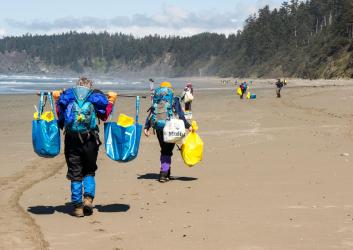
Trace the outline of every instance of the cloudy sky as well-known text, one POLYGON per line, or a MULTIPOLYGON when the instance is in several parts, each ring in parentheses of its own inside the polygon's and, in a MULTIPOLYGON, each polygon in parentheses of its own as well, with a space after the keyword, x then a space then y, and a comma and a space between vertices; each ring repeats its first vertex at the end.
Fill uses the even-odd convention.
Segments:
POLYGON ((88 32, 95 31, 121 32, 141 36, 152 34, 187 36, 206 31, 229 34, 235 33, 237 29, 241 29, 245 19, 251 14, 255 13, 259 7, 260 8, 267 4, 272 8, 279 7, 284 0, 168 0, 57 0, 0 0, 0 36, 19 35, 26 33, 39 34, 48 34, 59 33, 71 30, 88 32))

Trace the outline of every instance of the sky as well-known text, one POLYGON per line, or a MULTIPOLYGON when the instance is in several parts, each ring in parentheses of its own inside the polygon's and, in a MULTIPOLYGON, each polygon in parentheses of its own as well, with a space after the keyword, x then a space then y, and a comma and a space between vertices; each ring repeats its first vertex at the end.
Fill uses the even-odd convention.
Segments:
POLYGON ((242 28, 245 19, 250 15, 256 13, 259 8, 269 4, 271 9, 279 7, 284 0, 168 0, 54 0, 0 0, 0 37, 7 36, 16 36, 28 33, 35 34, 52 34, 70 31, 85 32, 96 32, 107 31, 111 33, 120 32, 140 37, 151 34, 188 36, 203 32, 213 32, 231 34, 242 28))

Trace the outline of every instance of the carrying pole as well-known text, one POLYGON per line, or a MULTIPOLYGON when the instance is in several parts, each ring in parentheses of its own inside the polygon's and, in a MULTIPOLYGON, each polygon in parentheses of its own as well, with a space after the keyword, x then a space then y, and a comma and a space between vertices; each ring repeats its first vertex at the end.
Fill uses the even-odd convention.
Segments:
MULTIPOLYGON (((117 96, 121 97, 136 98, 138 96, 145 99, 146 97, 147 99, 147 95, 139 95, 123 94, 118 94, 117 96)), ((45 96, 53 92, 48 91, 50 92, 47 91, 46 92, 42 92, 43 94, 45 96)), ((37 92, 36 95, 40 96, 40 94, 41 92, 37 92)), ((106 93, 105 95, 107 95, 106 93)))

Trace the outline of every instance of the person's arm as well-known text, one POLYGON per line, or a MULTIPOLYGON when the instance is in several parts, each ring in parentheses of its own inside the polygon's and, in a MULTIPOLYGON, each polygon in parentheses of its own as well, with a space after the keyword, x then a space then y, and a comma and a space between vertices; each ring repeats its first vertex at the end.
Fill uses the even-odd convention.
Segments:
MULTIPOLYGON (((71 89, 69 89, 67 90, 62 92, 57 99, 56 104, 56 108, 58 120, 58 124, 61 129, 63 129, 65 124, 65 114, 68 104, 74 100, 74 98, 75 98, 71 89)), ((55 97, 54 98, 55 100, 55 97)))
POLYGON ((151 116, 153 107, 150 107, 148 117, 147 115, 144 127, 144 132, 145 136, 147 136, 148 137, 150 133, 149 134, 149 130, 151 127, 151 116))

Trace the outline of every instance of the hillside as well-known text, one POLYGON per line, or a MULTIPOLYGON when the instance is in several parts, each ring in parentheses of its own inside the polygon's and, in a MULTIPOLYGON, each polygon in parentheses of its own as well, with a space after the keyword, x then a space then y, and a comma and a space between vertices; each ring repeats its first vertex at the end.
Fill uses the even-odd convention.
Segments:
POLYGON ((84 73, 117 75, 190 76, 209 75, 241 77, 247 76, 258 77, 282 77, 321 78, 353 78, 353 2, 349 0, 314 0, 302 2, 295 0, 284 2, 280 8, 271 10, 267 5, 246 20, 242 31, 227 37, 221 34, 204 33, 188 37, 161 37, 157 35, 140 38, 136 38, 130 35, 102 33, 80 33, 72 32, 55 35, 24 35, 20 37, 6 37, 0 40, 0 73, 48 73, 57 74, 66 73, 71 74, 84 73))

